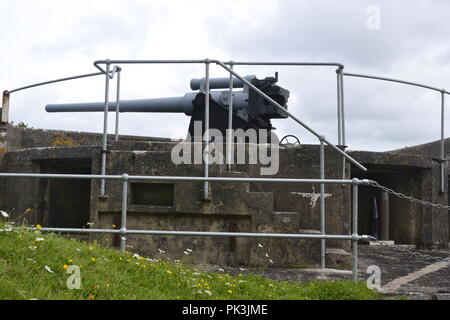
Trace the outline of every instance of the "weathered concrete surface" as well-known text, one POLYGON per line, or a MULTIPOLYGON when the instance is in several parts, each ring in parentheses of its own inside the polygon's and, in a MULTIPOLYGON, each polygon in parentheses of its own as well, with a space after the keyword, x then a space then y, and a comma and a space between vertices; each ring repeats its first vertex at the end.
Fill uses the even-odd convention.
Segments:
MULTIPOLYGON (((102 145, 102 133, 81 132, 58 130, 52 130, 28 128, 23 128, 11 125, 3 125, 3 129, 7 138, 6 151, 12 151, 16 150, 40 147, 53 147, 64 146, 68 147, 79 146, 85 146, 102 145)), ((121 135, 119 140, 128 141, 170 141, 170 139, 164 138, 133 136, 121 135)), ((108 135, 108 140, 112 141, 115 135, 108 135)))
MULTIPOLYGON (((411 154, 421 155, 425 155, 429 157, 434 158, 440 159, 441 153, 441 143, 440 139, 435 141, 418 145, 399 149, 391 151, 394 153, 411 154)), ((450 154, 450 138, 446 138, 444 141, 444 146, 446 151, 445 158, 448 159, 450 154)))

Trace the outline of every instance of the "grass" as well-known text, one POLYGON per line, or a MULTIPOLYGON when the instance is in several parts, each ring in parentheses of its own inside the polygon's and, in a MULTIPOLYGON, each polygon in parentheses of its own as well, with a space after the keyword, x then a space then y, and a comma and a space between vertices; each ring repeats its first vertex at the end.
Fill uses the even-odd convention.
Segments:
POLYGON ((144 258, 129 252, 121 252, 103 247, 98 242, 88 243, 60 237, 56 235, 34 231, 19 227, 11 229, 0 223, 0 299, 169 299, 173 300, 178 299, 294 299, 298 300, 365 299, 380 299, 380 294, 366 288, 365 283, 353 283, 349 281, 317 281, 302 285, 295 283, 271 281, 256 275, 245 275, 231 276, 225 273, 205 272, 188 265, 144 258), (69 265, 76 265, 80 267, 81 275, 81 289, 68 290, 67 279, 71 276, 65 272, 69 265))

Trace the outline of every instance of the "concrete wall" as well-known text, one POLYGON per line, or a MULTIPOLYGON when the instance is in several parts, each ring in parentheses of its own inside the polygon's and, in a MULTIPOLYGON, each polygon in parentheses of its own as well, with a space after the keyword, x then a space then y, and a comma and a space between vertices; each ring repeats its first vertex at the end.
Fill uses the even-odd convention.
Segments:
MULTIPOLYGON (((211 199, 203 199, 203 183, 173 182, 173 186, 165 186, 162 192, 169 193, 165 205, 157 204, 133 204, 134 194, 131 186, 128 201, 128 229, 225 231, 238 232, 319 233, 320 204, 317 198, 320 188, 319 184, 210 183, 211 199)), ((255 239, 148 236, 128 236, 128 245, 135 251, 158 257, 163 249, 165 258, 187 260, 193 263, 206 263, 248 265, 270 265, 293 266, 319 264, 319 240, 255 239), (185 249, 193 249, 192 254, 186 255, 185 249)), ((101 135, 48 130, 37 130, 8 127, 7 150, 0 154, 0 172, 101 173, 101 135)), ((352 152, 350 154, 369 168, 369 174, 364 174, 353 168, 332 150, 325 146, 325 178, 342 179, 345 167, 345 178, 355 177, 370 178, 403 193, 432 202, 447 204, 448 195, 438 193, 439 165, 430 158, 416 155, 392 153, 352 152)), ((109 141, 107 160, 107 174, 190 176, 203 176, 203 164, 174 164, 171 160, 171 150, 177 144, 166 139, 138 137, 122 137, 120 142, 109 141)), ((391 235, 398 243, 414 243, 425 247, 446 246, 449 235, 448 212, 422 207, 404 200, 391 198, 392 226, 391 235)), ((65 214, 74 214, 60 203, 57 210, 51 208, 52 185, 45 179, 0 179, 0 206, 12 213, 13 217, 19 217, 29 208, 26 218, 32 223, 49 224, 51 211, 61 211, 65 214)), ((91 189, 88 194, 82 192, 78 195, 89 207, 89 222, 100 228, 120 227, 121 181, 106 181, 106 197, 100 197, 99 181, 93 180, 86 189, 91 189)), ((279 170, 272 178, 319 178, 319 145, 302 145, 295 147, 280 147, 279 170)), ((351 234, 350 186, 326 185, 326 231, 330 234, 351 234)), ((210 176, 261 177, 261 164, 233 164, 233 172, 227 172, 225 165, 210 165, 210 176)), ((361 225, 367 229, 367 204, 371 190, 361 193, 361 225)), ((327 241, 327 247, 350 250, 350 241, 327 241)), ((68 180, 59 185, 61 199, 71 196, 68 180)), ((342 267, 348 267, 348 260, 333 260, 342 267)), ((118 238, 109 236, 111 246, 118 245, 118 238)), ((154 181, 146 193, 158 188, 154 181)))

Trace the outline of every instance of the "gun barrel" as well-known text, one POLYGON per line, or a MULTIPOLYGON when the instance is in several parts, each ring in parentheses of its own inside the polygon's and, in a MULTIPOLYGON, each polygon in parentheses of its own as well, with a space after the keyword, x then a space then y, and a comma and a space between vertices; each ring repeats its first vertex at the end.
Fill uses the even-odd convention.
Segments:
MULTIPOLYGON (((209 88, 212 89, 224 89, 229 88, 230 80, 229 82, 229 77, 226 77, 222 78, 210 78, 209 81, 209 88)), ((205 80, 205 78, 195 78, 190 80, 190 86, 192 90, 198 90, 203 87, 205 80)), ((233 80, 233 87, 236 88, 240 88, 244 87, 244 82, 239 79, 234 77, 233 80)), ((249 81, 250 81, 257 76, 254 75, 248 75, 244 77, 244 78, 249 81)))
MULTIPOLYGON (((184 113, 189 116, 192 115, 193 108, 192 101, 195 97, 195 93, 189 93, 184 96, 180 97, 163 98, 128 100, 123 100, 119 101, 119 112, 157 112, 180 113, 184 113)), ((45 106, 47 112, 103 112, 105 107, 105 102, 93 102, 91 103, 80 103, 58 104, 49 104, 45 106)), ((108 103, 108 111, 116 111, 116 101, 108 103)))

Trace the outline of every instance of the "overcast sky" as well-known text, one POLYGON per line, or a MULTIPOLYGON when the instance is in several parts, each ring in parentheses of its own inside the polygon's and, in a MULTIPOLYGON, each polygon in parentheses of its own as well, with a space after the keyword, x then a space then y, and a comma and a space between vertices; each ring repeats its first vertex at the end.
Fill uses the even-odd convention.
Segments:
MULTIPOLYGON (((330 61, 343 63, 347 72, 371 74, 420 82, 440 88, 450 89, 450 1, 436 1, 309 1, 261 0, 257 1, 233 0, 224 1, 80 0, 27 0, 0 0, 0 90, 12 89, 31 83, 96 71, 92 62, 99 59, 201 59, 205 58, 241 61, 330 61)), ((354 150, 388 150, 435 140, 440 137, 440 94, 424 89, 366 79, 345 78, 345 95, 347 143, 354 150)), ((104 77, 96 77, 40 87, 11 94, 10 117, 16 123, 22 121, 35 128, 43 128, 101 132, 103 126, 101 113, 78 114, 74 113, 47 114, 44 109, 45 104, 84 101, 101 101, 104 97, 104 77)), ((337 142, 336 108, 336 68, 235 67, 240 74, 255 74, 262 79, 279 71, 279 84, 291 91, 289 109, 309 125, 323 134, 333 142, 337 142)), ((177 96, 190 91, 188 80, 204 76, 204 66, 137 66, 123 65, 121 96, 125 99, 177 96)), ((183 114, 122 114, 120 132, 126 134, 174 137, 184 137, 190 119, 183 114)), ((317 142, 290 119, 273 121, 279 136, 294 134, 304 143, 317 142)), ((211 76, 225 76, 220 67, 212 65, 211 76)), ((450 111, 447 107, 446 120, 450 128, 450 111)), ((114 119, 111 114, 109 128, 112 133, 114 119)))

